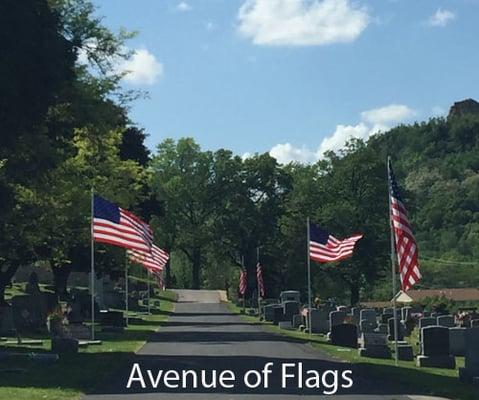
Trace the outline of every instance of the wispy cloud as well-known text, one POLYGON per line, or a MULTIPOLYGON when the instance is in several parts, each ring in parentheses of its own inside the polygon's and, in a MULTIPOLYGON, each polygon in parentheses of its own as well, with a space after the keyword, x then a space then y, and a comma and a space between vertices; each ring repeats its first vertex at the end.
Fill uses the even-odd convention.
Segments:
POLYGON ((456 14, 455 13, 451 11, 446 9, 438 8, 434 14, 430 16, 427 22, 428 25, 434 27, 445 27, 445 26, 456 18, 456 14))
POLYGON ((187 2, 181 1, 177 6, 177 10, 183 12, 191 11, 193 9, 191 5, 190 6, 187 2))
POLYGON ((239 22, 238 29, 241 35, 251 40, 255 45, 276 46, 286 45, 291 46, 300 46, 323 45, 345 42, 351 42, 358 38, 368 25, 371 19, 366 9, 357 5, 349 0, 246 0, 239 10, 238 17, 239 22))

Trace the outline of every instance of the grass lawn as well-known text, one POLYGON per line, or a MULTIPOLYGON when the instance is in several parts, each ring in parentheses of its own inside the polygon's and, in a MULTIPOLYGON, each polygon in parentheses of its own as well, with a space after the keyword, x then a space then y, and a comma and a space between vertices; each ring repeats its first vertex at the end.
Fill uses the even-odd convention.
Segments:
MULTIPOLYGON (((456 357, 457 366, 455 370, 432 368, 418 368, 414 362, 400 361, 396 367, 393 359, 389 360, 360 357, 356 349, 348 349, 332 345, 327 342, 325 336, 317 335, 311 335, 295 330, 283 330, 269 322, 262 322, 264 329, 274 333, 284 335, 309 342, 314 347, 334 358, 353 363, 365 368, 378 378, 384 377, 384 382, 392 381, 404 384, 410 388, 410 393, 414 393, 463 400, 479 400, 479 387, 462 383, 458 378, 458 368, 464 366, 464 357, 456 357)), ((240 315, 244 320, 258 324, 258 317, 241 314, 242 309, 230 302, 227 306, 231 311, 240 315)), ((416 349, 417 333, 410 338, 416 349)))
MULTIPOLYGON (((6 361, 0 361, 0 400, 32 400, 41 399, 54 400, 78 398, 84 393, 92 389, 110 374, 114 373, 123 363, 128 361, 145 342, 150 334, 159 328, 161 322, 167 319, 173 309, 176 295, 168 290, 157 294, 154 298, 160 298, 160 308, 151 307, 152 315, 140 315, 141 320, 134 320, 123 333, 96 333, 96 338, 103 341, 101 345, 81 348, 79 353, 74 355, 62 356, 58 362, 50 364, 31 360, 25 356, 29 353, 44 353, 50 349, 50 340, 46 337, 41 337, 44 341, 43 346, 7 345, 0 343, 0 357, 2 351, 17 352, 21 354, 17 357, 11 358, 6 361), (6 372, 16 368, 24 370, 23 372, 6 372)), ((130 313, 133 317, 136 313, 130 313)))

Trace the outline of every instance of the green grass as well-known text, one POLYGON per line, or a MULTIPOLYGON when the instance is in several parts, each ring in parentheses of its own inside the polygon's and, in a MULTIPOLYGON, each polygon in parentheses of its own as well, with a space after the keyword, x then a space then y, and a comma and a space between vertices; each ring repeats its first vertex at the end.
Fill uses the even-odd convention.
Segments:
MULTIPOLYGON (((135 352, 144 344, 150 334, 160 327, 162 321, 166 320, 173 310, 176 299, 174 292, 164 291, 153 297, 161 299, 159 308, 151 307, 152 314, 141 316, 142 320, 130 324, 123 333, 97 333, 95 338, 103 341, 101 345, 81 348, 79 353, 74 355, 62 356, 58 362, 53 364, 42 364, 37 361, 33 361, 23 356, 8 359, 8 363, 0 361, 0 369, 20 368, 26 370, 22 373, 0 372, 0 400, 14 399, 19 400, 45 400, 75 399, 90 391, 126 362, 133 357, 135 352)), ((6 350, 10 352, 27 353, 35 352, 40 353, 46 352, 50 349, 51 343, 47 337, 43 337, 44 341, 43 346, 30 347, 25 345, 3 345, 0 341, 0 352, 6 350)))
MULTIPOLYGON (((415 361, 399 361, 397 367, 393 359, 389 360, 360 357, 357 350, 332 345, 326 341, 326 337, 321 335, 311 335, 295 330, 284 330, 268 322, 261 322, 264 329, 274 333, 295 338, 311 344, 315 348, 336 359, 360 365, 370 371, 372 375, 387 382, 396 382, 410 388, 411 393, 416 392, 425 395, 444 397, 460 400, 479 400, 479 389, 475 386, 462 383, 458 378, 458 368, 464 366, 464 357, 456 357, 456 370, 433 368, 420 368, 415 365, 415 361)), ((258 324, 259 320, 257 317, 243 314, 241 308, 232 303, 227 303, 228 308, 248 322, 258 324)), ((416 352, 417 350, 417 331, 415 331, 410 339, 416 352)))

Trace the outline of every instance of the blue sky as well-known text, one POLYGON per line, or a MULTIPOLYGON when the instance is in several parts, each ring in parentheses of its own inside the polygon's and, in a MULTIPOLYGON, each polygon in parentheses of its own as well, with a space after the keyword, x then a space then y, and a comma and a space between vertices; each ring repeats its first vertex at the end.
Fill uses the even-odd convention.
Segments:
POLYGON ((137 52, 124 67, 130 71, 124 82, 125 88, 143 89, 149 91, 149 98, 135 102, 131 111, 131 118, 150 135, 147 145, 152 149, 165 138, 191 136, 205 149, 229 148, 239 155, 268 151, 282 162, 293 160, 308 162, 318 159, 324 150, 340 148, 350 135, 363 138, 401 123, 427 119, 434 115, 444 115, 452 102, 469 97, 479 99, 479 55, 477 39, 479 35, 479 0, 184 0, 95 0, 99 15, 104 16, 104 24, 116 31, 122 26, 139 33, 127 46, 137 52))

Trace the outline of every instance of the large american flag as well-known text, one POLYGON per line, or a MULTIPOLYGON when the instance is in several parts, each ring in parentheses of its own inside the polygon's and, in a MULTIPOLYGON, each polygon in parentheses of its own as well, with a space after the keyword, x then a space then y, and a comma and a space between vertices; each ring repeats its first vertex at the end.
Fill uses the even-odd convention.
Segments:
POLYGON ((93 211, 92 232, 94 241, 109 244, 128 249, 143 252, 150 252, 153 242, 153 234, 149 225, 130 212, 119 207, 115 204, 97 195, 94 195, 93 204, 93 211))
POLYGON ((262 297, 266 296, 265 295, 265 289, 263 277, 263 269, 262 265, 258 262, 256 268, 257 281, 258 291, 258 295, 262 297))
POLYGON ((243 296, 245 295, 247 288, 247 275, 246 270, 243 266, 240 273, 239 286, 239 294, 243 296))
POLYGON ((395 238, 395 245, 399 268, 402 289, 406 291, 421 279, 421 275, 419 270, 418 255, 418 249, 416 241, 412 232, 406 209, 401 198, 392 167, 391 161, 388 159, 388 171, 390 199, 390 216, 395 238))
POLYGON ((167 262, 169 258, 169 254, 157 246, 152 243, 151 251, 127 250, 128 256, 131 262, 137 263, 143 265, 144 267, 152 272, 162 271, 167 262))
POLYGON ((329 262, 338 261, 352 256, 356 242, 363 237, 361 233, 342 240, 337 239, 329 233, 311 222, 309 227, 310 237, 309 249, 310 253, 310 258, 315 261, 320 262, 329 262))

